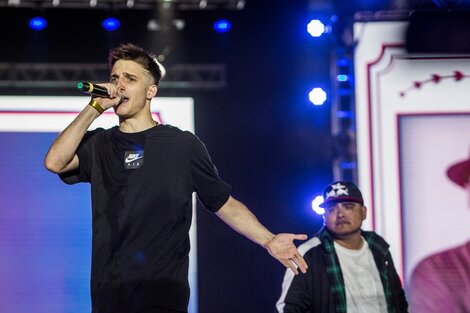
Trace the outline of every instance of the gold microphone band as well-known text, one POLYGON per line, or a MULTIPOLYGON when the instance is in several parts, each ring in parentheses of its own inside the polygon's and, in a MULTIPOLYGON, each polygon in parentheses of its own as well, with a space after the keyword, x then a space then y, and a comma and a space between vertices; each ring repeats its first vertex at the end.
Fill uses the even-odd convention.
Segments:
POLYGON ((104 112, 104 109, 99 105, 97 101, 93 100, 92 99, 89 103, 89 105, 95 109, 101 114, 104 112))

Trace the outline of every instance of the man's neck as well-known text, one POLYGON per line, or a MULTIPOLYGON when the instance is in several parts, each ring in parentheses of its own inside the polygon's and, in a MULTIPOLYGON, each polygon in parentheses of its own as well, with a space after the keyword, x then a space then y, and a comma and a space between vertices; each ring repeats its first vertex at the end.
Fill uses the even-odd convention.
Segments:
POLYGON ((120 119, 119 127, 120 131, 127 133, 131 133, 140 132, 148 129, 157 125, 158 123, 155 121, 150 117, 149 118, 141 119, 129 118, 131 119, 120 119))

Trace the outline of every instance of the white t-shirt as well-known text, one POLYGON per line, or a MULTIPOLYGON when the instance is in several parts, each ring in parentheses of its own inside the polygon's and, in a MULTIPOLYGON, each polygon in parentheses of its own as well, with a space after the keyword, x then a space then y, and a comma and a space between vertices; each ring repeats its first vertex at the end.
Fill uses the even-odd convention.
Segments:
POLYGON ((335 249, 338 257, 342 272, 345 285, 347 306, 347 313, 387 313, 387 306, 383 288, 378 270, 371 251, 366 240, 362 237, 363 245, 359 250, 348 249, 334 242, 335 249))

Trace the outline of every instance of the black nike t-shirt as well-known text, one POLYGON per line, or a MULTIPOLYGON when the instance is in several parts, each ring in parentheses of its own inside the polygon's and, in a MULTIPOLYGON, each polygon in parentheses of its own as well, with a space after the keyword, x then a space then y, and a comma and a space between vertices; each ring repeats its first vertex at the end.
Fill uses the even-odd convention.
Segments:
POLYGON ((134 133, 123 133, 116 127, 107 130, 99 129, 87 133, 77 151, 80 165, 78 170, 60 175, 64 182, 71 184, 79 182, 90 182, 92 191, 93 229, 91 287, 93 313, 146 312, 157 312, 164 309, 186 311, 189 299, 188 268, 188 256, 190 248, 189 233, 192 216, 192 193, 196 192, 203 205, 214 213, 229 199, 231 187, 220 178, 202 142, 193 134, 168 125, 159 125, 142 132, 134 133))

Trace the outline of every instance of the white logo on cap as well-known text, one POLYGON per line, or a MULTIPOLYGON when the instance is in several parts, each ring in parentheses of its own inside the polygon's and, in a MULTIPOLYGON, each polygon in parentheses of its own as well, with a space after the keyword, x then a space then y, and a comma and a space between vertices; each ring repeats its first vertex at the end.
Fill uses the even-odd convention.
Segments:
POLYGON ((338 197, 342 195, 349 195, 348 188, 347 190, 346 186, 339 183, 336 184, 331 186, 332 188, 332 190, 326 194, 326 199, 328 199, 331 197, 338 197))

